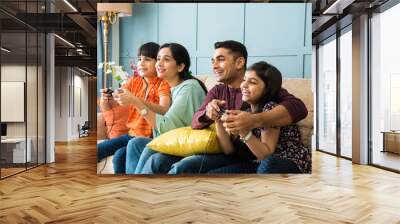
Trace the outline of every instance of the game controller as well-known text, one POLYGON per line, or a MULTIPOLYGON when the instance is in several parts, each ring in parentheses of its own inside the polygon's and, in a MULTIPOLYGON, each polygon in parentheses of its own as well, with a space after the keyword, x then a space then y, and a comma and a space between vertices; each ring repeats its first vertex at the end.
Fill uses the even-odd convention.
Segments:
POLYGON ((220 108, 219 115, 221 116, 226 113, 225 109, 224 108, 220 108))
POLYGON ((106 88, 106 91, 104 93, 108 94, 112 94, 114 91, 110 88, 106 88))

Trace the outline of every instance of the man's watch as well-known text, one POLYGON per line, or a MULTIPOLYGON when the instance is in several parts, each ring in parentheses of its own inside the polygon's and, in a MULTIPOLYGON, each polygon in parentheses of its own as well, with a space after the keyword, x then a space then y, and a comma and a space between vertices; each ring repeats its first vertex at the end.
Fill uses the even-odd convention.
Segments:
POLYGON ((242 138, 240 138, 241 141, 245 143, 248 141, 249 141, 249 140, 252 136, 252 131, 250 130, 247 135, 242 138))
POLYGON ((140 115, 142 116, 146 116, 148 114, 148 110, 145 108, 141 110, 140 111, 140 115))

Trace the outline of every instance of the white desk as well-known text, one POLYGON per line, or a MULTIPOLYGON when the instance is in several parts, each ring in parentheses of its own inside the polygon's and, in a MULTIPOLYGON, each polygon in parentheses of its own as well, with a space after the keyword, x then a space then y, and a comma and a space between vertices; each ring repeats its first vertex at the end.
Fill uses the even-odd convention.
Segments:
POLYGON ((3 147, 9 147, 9 146, 13 147, 12 150, 13 151, 12 156, 12 162, 15 163, 20 163, 31 162, 31 148, 32 142, 30 138, 27 138, 27 143, 26 152, 25 149, 25 138, 8 138, 4 139, 1 139, 2 148, 3 147), (27 161, 24 160, 27 159, 27 161))

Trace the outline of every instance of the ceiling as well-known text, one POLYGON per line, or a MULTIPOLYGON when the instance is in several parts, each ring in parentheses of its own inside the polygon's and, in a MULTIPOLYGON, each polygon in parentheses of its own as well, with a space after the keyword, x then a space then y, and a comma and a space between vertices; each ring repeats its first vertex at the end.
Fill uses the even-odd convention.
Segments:
MULTIPOLYGON (((7 46, 8 49, 13 49, 15 55, 11 54, 10 56, 20 56, 34 54, 39 49, 43 49, 43 44, 37 43, 36 36, 29 33, 55 32, 60 38, 55 38, 55 43, 56 65, 69 65, 78 66, 87 70, 94 74, 96 73, 97 58, 96 53, 97 14, 96 9, 97 3, 104 2, 169 2, 165 0, 152 1, 94 0, 0 0, 0 25, 2 32, 2 46, 7 46), (28 32, 27 38, 20 33, 28 32), (66 40, 72 44, 67 43, 61 39, 66 40)), ((367 10, 371 10, 379 6, 389 0, 307 0, 303 1, 295 0, 249 0, 244 2, 294 3, 305 2, 312 3, 312 29, 313 43, 315 44, 334 33, 339 27, 349 25, 353 17, 367 10)), ((216 2, 212 1, 204 0, 200 2, 216 2)))
POLYGON ((55 38, 55 60, 56 66, 60 65, 77 66, 82 68, 93 74, 96 74, 97 55, 96 50, 96 37, 97 15, 96 9, 97 1, 89 0, 68 0, 71 6, 62 0, 0 0, 0 25, 2 32, 1 39, 2 45, 11 50, 2 60, 17 62, 27 58, 28 62, 38 54, 36 52, 44 49, 44 43, 39 42, 43 39, 36 37, 41 33, 52 32, 58 35, 55 38), (66 40, 69 44, 62 40, 66 40))

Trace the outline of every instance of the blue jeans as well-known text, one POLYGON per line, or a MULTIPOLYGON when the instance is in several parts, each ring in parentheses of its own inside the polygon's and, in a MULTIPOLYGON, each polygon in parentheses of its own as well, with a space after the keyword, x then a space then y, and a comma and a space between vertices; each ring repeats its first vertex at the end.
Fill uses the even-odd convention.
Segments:
POLYGON ((291 160, 287 159, 283 159, 278 156, 274 155, 271 155, 265 159, 261 161, 261 162, 257 169, 257 173, 301 173, 296 164, 291 160))
POLYGON ((143 167, 139 170, 137 171, 143 174, 166 174, 171 168, 172 164, 173 164, 181 160, 183 157, 169 155, 157 152, 148 148, 145 149, 149 152, 146 157, 145 155, 143 160, 144 162, 143 167))
POLYGON ((256 161, 246 161, 248 162, 244 162, 226 166, 219 168, 211 170, 207 173, 212 174, 243 174, 256 173, 259 163, 256 161))
POLYGON ((109 156, 114 155, 113 159, 114 169, 115 173, 125 173, 125 155, 126 147, 128 143, 133 137, 129 135, 123 135, 118 137, 107 140, 101 143, 97 144, 97 161, 99 162, 103 159, 109 156), (123 166, 120 165, 123 164, 123 166))
POLYGON ((133 139, 128 143, 126 153, 126 160, 125 164, 126 174, 137 174, 143 166, 145 161, 146 161, 149 156, 149 153, 146 147, 146 145, 153 139, 149 138, 142 137, 138 137, 133 139), (138 172, 135 171, 138 169, 138 172))
POLYGON ((231 173, 256 173, 260 174, 271 173, 301 173, 296 164, 292 161, 287 159, 283 159, 275 155, 271 155, 259 163, 255 161, 251 161, 234 164, 226 166, 216 169, 209 171, 209 173, 218 174, 218 173, 222 174, 231 173))
POLYGON ((159 173, 178 174, 182 174, 205 173, 210 170, 214 169, 231 164, 237 163, 243 160, 236 156, 227 155, 223 154, 207 154, 195 155, 184 157, 173 156, 161 153, 155 153, 149 157, 144 166, 141 172, 147 174, 159 173))

